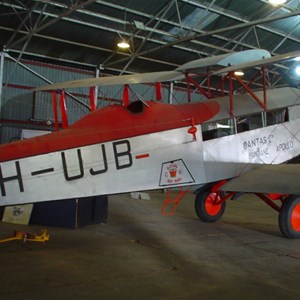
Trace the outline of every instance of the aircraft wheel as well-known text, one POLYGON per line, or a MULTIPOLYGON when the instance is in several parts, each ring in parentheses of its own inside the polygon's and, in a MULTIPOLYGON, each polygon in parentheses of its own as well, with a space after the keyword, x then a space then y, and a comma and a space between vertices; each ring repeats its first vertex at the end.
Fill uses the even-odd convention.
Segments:
POLYGON ((220 195, 216 193, 212 193, 211 191, 205 191, 207 192, 200 193, 196 195, 195 202, 195 210, 197 215, 202 221, 207 222, 214 222, 220 219, 224 212, 226 206, 226 202, 219 203, 221 198, 220 195))
POLYGON ((285 237, 293 239, 294 238, 300 238, 300 196, 290 196, 282 205, 279 214, 279 226, 282 233, 285 237))

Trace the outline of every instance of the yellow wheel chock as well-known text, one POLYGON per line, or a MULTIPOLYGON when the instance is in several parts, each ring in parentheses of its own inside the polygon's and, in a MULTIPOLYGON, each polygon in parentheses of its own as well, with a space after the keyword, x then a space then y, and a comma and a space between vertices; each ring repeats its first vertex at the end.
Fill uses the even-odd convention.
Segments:
POLYGON ((14 232, 14 236, 12 237, 0 240, 0 243, 3 243, 16 240, 20 240, 24 242, 28 241, 37 242, 45 242, 49 240, 49 235, 46 229, 42 229, 40 234, 30 233, 29 232, 17 231, 14 232))

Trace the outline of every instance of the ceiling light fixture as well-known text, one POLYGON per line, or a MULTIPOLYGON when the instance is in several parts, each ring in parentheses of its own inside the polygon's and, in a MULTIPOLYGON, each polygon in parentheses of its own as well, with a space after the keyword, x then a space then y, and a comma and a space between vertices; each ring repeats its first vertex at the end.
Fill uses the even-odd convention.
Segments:
POLYGON ((287 0, 269 0, 270 4, 275 5, 275 6, 278 5, 283 4, 287 2, 287 0))
POLYGON ((118 42, 117 46, 122 49, 126 49, 130 48, 130 47, 129 43, 125 40, 121 40, 123 41, 118 42))
POLYGON ((237 76, 243 76, 244 74, 244 72, 239 70, 237 71, 236 71, 233 73, 237 76))

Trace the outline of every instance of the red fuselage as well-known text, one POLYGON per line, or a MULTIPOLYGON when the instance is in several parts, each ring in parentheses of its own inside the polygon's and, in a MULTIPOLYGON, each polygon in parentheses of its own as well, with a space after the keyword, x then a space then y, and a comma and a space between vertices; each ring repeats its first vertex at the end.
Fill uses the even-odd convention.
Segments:
POLYGON ((84 146, 131 137, 184 127, 194 124, 200 124, 207 121, 219 112, 219 103, 212 101, 201 103, 192 103, 176 105, 154 102, 143 103, 139 101, 132 103, 126 108, 119 105, 112 105, 95 111, 89 114, 75 123, 67 129, 47 135, 26 140, 2 145, 0 147, 0 162, 8 161, 52 152, 84 146))

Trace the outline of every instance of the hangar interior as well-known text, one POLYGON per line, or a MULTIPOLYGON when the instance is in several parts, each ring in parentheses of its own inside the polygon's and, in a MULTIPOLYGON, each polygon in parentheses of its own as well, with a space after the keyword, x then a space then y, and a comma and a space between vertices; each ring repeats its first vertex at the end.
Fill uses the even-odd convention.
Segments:
MULTIPOLYGON (((23 94, 31 88, 53 83, 98 76, 173 70, 179 66, 196 59, 251 49, 267 49, 273 56, 298 50, 299 40, 299 22, 298 17, 299 2, 295 0, 276 6, 271 5, 268 0, 254 0, 247 6, 243 0, 229 1, 154 1, 143 2, 125 1, 1 1, 0 42, 2 48, 0 78, 2 83, 1 94, 1 143, 21 138, 21 128, 37 128, 41 130, 53 130, 53 126, 48 125, 53 119, 51 102, 46 95, 38 95, 38 102, 35 95, 27 95, 27 99, 23 94), (116 46, 121 39, 128 40, 130 49, 121 50, 116 46), (15 97, 22 94, 22 100, 15 97)), ((69 97, 66 103, 70 125, 89 112, 88 97, 88 89, 83 88, 72 92, 77 96, 69 97)), ((294 84, 298 83, 293 72, 295 67, 290 62, 277 65, 274 72, 270 74, 269 83, 272 87, 279 86, 284 83, 275 75, 279 73, 294 84)), ((122 92, 120 85, 109 89, 103 87, 99 89, 97 106, 101 107, 117 102, 122 92)), ((170 92, 169 86, 163 86, 163 101, 168 102, 171 95, 177 103, 186 101, 185 86, 178 86, 170 92)), ((131 89, 147 100, 153 99, 154 91, 147 84, 132 85, 131 89)), ((201 95, 193 93, 193 100, 201 101, 201 95)))
MULTIPOLYGON (((222 221, 215 224, 200 224, 193 211, 193 195, 189 195, 179 208, 176 216, 168 219, 159 215, 164 196, 164 192, 150 192, 151 200, 131 199, 128 195, 110 196, 108 202, 109 212, 106 205, 96 207, 94 202, 88 203, 99 215, 87 226, 62 226, 67 227, 83 227, 75 231, 60 227, 50 227, 51 240, 46 243, 15 242, 0 244, 2 272, 1 297, 5 299, 31 298, 36 299, 118 299, 193 299, 201 297, 208 299, 299 299, 299 240, 288 241, 282 238, 277 230, 275 214, 247 195, 229 205, 228 212, 222 221)), ((300 0, 290 0, 274 6, 267 0, 212 0, 157 0, 145 1, 123 0, 24 0, 0 1, 0 143, 4 144, 24 138, 30 131, 55 131, 51 93, 29 92, 33 88, 53 83, 86 78, 172 70, 193 60, 252 49, 267 49, 273 56, 299 50, 300 34, 300 0), (120 49, 116 44, 122 40, 129 43, 129 49, 120 49)), ((298 87, 299 79, 295 70, 300 62, 294 60, 276 63, 268 75, 269 88, 288 86, 298 87)), ((90 112, 88 88, 79 88, 66 93, 66 106, 68 125, 72 124, 90 112)), ((122 104, 123 85, 97 88, 97 109, 113 104, 122 104)), ((176 82, 162 84, 162 102, 185 103, 188 85, 176 82)), ((130 99, 156 100, 154 84, 137 84, 130 86, 130 99)), ((41 225, 24 226, 0 222, 1 237, 9 236, 13 230, 40 231, 41 225)), ((204 97, 195 89, 191 94, 191 102, 203 101, 204 97)), ((60 207, 51 215, 57 218, 59 209, 63 219, 65 210, 60 207)), ((251 80, 253 74, 245 73, 244 81, 251 80)), ((59 127, 63 126, 62 113, 59 117, 59 127)), ((205 89, 207 81, 199 82, 205 89)))

